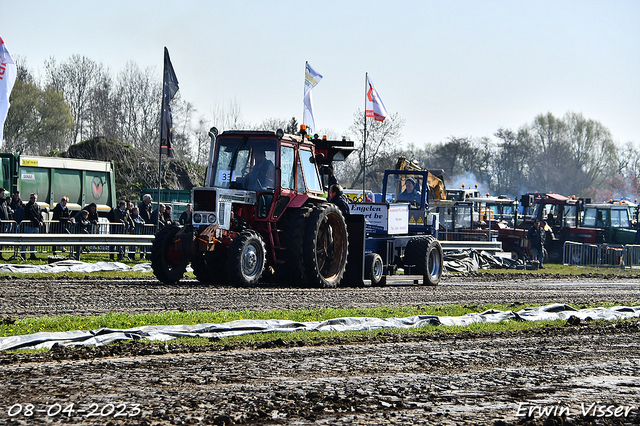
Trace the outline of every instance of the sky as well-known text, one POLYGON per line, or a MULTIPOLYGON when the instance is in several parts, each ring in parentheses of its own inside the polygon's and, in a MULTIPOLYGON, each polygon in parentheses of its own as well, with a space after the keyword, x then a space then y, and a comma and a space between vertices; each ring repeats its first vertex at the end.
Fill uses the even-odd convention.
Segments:
POLYGON ((389 112, 405 120, 401 138, 404 146, 444 142, 450 137, 492 137, 500 127, 515 130, 532 122, 537 115, 549 112, 559 117, 572 110, 607 126, 617 143, 640 142, 640 1, 545 1, 367 0, 282 1, 110 0, 0 0, 0 34, 12 55, 22 57, 36 76, 42 76, 45 60, 54 56, 59 63, 77 53, 109 67, 114 76, 132 60, 142 69, 153 67, 162 80, 163 48, 167 46, 179 82, 181 98, 193 104, 199 116, 211 123, 214 108, 234 103, 239 106, 244 121, 256 125, 269 118, 302 120, 305 61, 324 77, 313 90, 313 107, 318 133, 347 134, 357 110, 364 108, 365 76, 367 72, 389 112))

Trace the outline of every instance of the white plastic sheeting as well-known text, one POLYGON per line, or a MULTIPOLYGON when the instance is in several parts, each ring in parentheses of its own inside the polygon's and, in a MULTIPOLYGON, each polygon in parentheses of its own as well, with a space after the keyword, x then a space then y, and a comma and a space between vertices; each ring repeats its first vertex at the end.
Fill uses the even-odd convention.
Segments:
POLYGON ((66 260, 43 265, 27 264, 4 264, 0 265, 0 272, 11 273, 49 273, 72 272, 83 272, 88 273, 102 271, 134 271, 149 272, 152 270, 149 263, 138 264, 132 267, 120 262, 101 262, 89 263, 73 260, 66 260))
POLYGON ((78 330, 66 332, 46 333, 42 332, 28 335, 0 338, 0 350, 51 348, 55 343, 66 346, 81 345, 104 345, 120 340, 142 340, 165 341, 180 337, 194 337, 217 338, 253 333, 311 331, 348 331, 423 327, 431 325, 460 326, 483 322, 494 323, 506 320, 532 321, 543 320, 568 319, 573 316, 582 320, 589 318, 593 319, 616 320, 640 317, 640 307, 631 307, 593 308, 577 310, 567 305, 553 304, 545 306, 525 309, 518 312, 490 310, 480 313, 472 313, 457 317, 447 316, 415 316, 403 318, 386 318, 352 317, 339 318, 318 322, 297 322, 286 320, 241 320, 220 324, 177 325, 171 326, 146 326, 120 330, 102 328, 90 331, 78 330))

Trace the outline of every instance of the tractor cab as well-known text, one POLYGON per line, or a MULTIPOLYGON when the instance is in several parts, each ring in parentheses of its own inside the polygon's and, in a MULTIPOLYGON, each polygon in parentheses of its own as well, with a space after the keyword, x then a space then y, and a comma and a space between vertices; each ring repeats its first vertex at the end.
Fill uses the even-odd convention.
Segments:
POLYGON ((394 203, 409 203, 409 233, 422 233, 433 234, 437 228, 437 215, 428 215, 430 189, 429 188, 429 172, 426 170, 386 170, 383 177, 382 200, 389 200, 394 203))

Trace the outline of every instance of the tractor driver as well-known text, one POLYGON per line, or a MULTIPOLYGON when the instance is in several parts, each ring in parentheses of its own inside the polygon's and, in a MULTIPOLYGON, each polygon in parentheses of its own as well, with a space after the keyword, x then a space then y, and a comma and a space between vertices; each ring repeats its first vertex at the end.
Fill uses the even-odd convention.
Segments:
POLYGON ((266 158, 264 147, 258 147, 254 149, 254 154, 255 164, 248 176, 248 190, 264 190, 270 188, 274 188, 275 184, 275 167, 272 161, 266 158))
POLYGON ((405 190, 398 195, 397 202, 407 202, 413 206, 418 206, 421 201, 421 195, 419 191, 417 191, 415 187, 416 185, 415 178, 410 177, 405 180, 405 190))

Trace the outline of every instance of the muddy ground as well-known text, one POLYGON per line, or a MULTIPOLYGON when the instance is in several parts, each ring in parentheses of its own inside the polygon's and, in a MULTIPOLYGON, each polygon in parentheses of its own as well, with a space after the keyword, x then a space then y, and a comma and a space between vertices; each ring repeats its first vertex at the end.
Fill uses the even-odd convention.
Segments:
MULTIPOLYGON (((132 343, 96 348, 56 348, 45 354, 1 353, 0 361, 0 424, 254 424, 417 424, 440 425, 483 424, 640 424, 640 323, 628 321, 613 324, 589 322, 520 332, 450 335, 398 335, 388 331, 375 338, 364 337, 354 340, 335 339, 296 347, 281 341, 259 346, 231 350, 193 349, 169 343, 152 345, 132 343)), ((62 314, 89 315, 115 312, 159 312, 171 310, 284 309, 319 307, 421 306, 426 305, 504 303, 567 303, 576 306, 593 302, 638 303, 640 278, 594 276, 563 279, 541 275, 508 274, 493 279, 484 276, 446 277, 439 287, 396 286, 385 288, 306 290, 262 286, 252 289, 204 286, 192 281, 178 286, 165 286, 154 281, 36 280, 7 279, 0 282, 0 317, 5 318, 62 314)))

